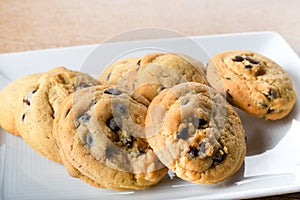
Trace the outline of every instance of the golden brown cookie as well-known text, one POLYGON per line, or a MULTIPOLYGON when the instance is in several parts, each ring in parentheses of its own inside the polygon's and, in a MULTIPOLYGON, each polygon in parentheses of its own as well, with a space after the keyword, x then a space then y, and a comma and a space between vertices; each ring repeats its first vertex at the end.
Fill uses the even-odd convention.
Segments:
POLYGON ((219 53, 212 57, 208 64, 207 71, 207 79, 212 87, 213 87, 219 92, 226 93, 227 99, 231 104, 256 117, 274 120, 280 119, 286 116, 292 109, 296 100, 296 96, 291 79, 281 66, 270 59, 257 53, 244 50, 233 50, 219 53))
POLYGON ((33 75, 28 75, 20 78, 12 82, 7 86, 0 91, 0 126, 6 131, 15 135, 19 136, 19 132, 17 129, 15 120, 19 120, 19 118, 15 118, 19 115, 20 110, 23 103, 23 96, 27 94, 28 92, 32 90, 32 87, 37 81, 40 78, 41 74, 31 74, 33 75))
POLYGON ((183 82, 198 82, 207 84, 205 73, 204 66, 201 62, 182 54, 170 53, 152 53, 146 55, 137 61, 134 59, 126 59, 116 63, 103 72, 99 80, 106 84, 104 79, 114 80, 112 83, 132 90, 144 96, 150 101, 162 90, 183 82), (109 71, 114 71, 114 73, 106 73, 109 71), (115 77, 113 79, 109 77, 111 76, 115 77))
POLYGON ((206 85, 193 82, 183 83, 162 91, 159 95, 154 98, 149 107, 146 119, 146 131, 147 139, 150 145, 163 164, 164 164, 179 177, 193 183, 206 184, 217 183, 222 181, 229 177, 239 170, 243 162, 246 152, 245 133, 240 118, 232 107, 223 96, 219 94, 213 89, 206 85))
POLYGON ((48 72, 43 74, 33 86, 32 84, 31 90, 22 96, 22 107, 16 123, 20 134, 26 143, 27 143, 35 150, 42 155, 51 160, 57 162, 61 162, 56 144, 52 134, 53 121, 56 115, 56 113, 64 99, 74 92, 86 87, 97 85, 99 81, 84 73, 73 71, 63 67, 59 67, 51 70, 48 72))
POLYGON ((166 174, 167 170, 158 159, 146 141, 144 131, 144 122, 149 102, 142 96, 124 89, 109 85, 101 85, 76 92, 67 98, 58 112, 54 127, 54 134, 57 139, 59 147, 59 151, 70 175, 81 179, 95 186, 102 187, 119 190, 140 189, 148 188, 158 183, 162 178, 166 174))

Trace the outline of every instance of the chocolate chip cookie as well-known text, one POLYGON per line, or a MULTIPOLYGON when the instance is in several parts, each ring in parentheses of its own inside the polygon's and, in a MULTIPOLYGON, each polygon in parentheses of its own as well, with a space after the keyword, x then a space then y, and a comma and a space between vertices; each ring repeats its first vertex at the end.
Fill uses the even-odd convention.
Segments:
POLYGON ((148 142, 161 161, 179 177, 193 183, 206 184, 217 183, 229 177, 239 170, 243 162, 246 152, 245 133, 241 121, 239 117, 233 108, 222 95, 218 94, 215 90, 204 84, 188 82, 180 84, 168 89, 164 90, 154 98, 149 107, 146 118, 146 134, 148 142))
POLYGON ((172 53, 152 53, 146 55, 137 61, 134 59, 124 60, 119 63, 112 65, 116 70, 115 74, 116 74, 122 74, 117 71, 123 70, 122 72, 127 71, 121 75, 114 77, 120 77, 118 82, 116 78, 113 79, 109 77, 114 74, 109 72, 107 76, 107 71, 110 71, 111 67, 104 71, 103 75, 98 79, 104 83, 104 79, 114 80, 113 83, 127 88, 136 92, 144 96, 150 101, 162 90, 183 82, 190 82, 190 81, 203 83, 207 84, 205 73, 204 66, 201 62, 182 54, 172 53))
POLYGON ((125 89, 110 85, 99 85, 99 86, 88 88, 74 93, 65 100, 55 119, 54 134, 57 139, 60 154, 67 169, 71 176, 77 177, 95 186, 119 190, 140 189, 144 189, 152 186, 158 183, 166 173, 167 169, 158 159, 149 145, 145 137, 144 122, 149 102, 142 96, 125 89))
POLYGON ((233 50, 219 53, 212 57, 208 64, 207 71, 207 79, 211 86, 215 88, 219 92, 226 94, 228 101, 233 105, 254 116, 271 120, 276 120, 285 117, 292 109, 296 100, 296 96, 291 79, 281 66, 270 59, 264 56, 254 52, 243 50, 233 50))
POLYGON ((19 132, 16 125, 16 120, 19 120, 18 115, 19 115, 20 107, 22 106, 23 102, 23 96, 25 96, 28 92, 33 90, 33 85, 35 84, 42 74, 31 74, 33 75, 28 75, 20 78, 12 82, 7 86, 0 91, 0 126, 6 131, 15 135, 19 136, 19 132))
POLYGON ((40 77, 35 84, 33 84, 26 94, 23 95, 21 99, 22 104, 19 116, 18 115, 16 124, 20 134, 26 143, 27 143, 35 150, 42 155, 51 160, 57 162, 61 162, 55 142, 52 134, 53 120, 55 117, 57 111, 61 104, 68 95, 83 88, 93 86, 98 84, 98 81, 84 73, 71 70, 63 67, 59 67, 51 70, 40 77))

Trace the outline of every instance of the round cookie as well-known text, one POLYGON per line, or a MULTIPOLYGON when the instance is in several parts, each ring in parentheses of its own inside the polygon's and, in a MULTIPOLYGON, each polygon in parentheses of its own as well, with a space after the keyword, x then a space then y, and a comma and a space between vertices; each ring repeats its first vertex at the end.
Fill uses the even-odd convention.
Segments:
POLYGON ((281 66, 270 59, 257 53, 244 50, 233 50, 219 53, 212 57, 207 66, 207 79, 211 86, 215 88, 218 92, 226 94, 228 100, 231 104, 252 115, 260 118, 264 118, 270 120, 276 120, 285 117, 292 109, 296 100, 296 96, 291 79, 281 66))
MULTIPOLYGON (((132 63, 130 63, 130 67, 126 68, 126 72, 120 77, 117 83, 118 78, 114 78, 114 84, 120 85, 136 92, 144 96, 150 101, 162 90, 184 82, 198 82, 202 83, 207 84, 204 67, 202 63, 182 54, 170 53, 152 53, 146 55, 136 62, 136 60, 132 63)), ((121 64, 115 64, 119 66, 114 68, 118 71, 123 68, 121 64)), ((128 63, 134 60, 129 59, 128 61, 124 60, 128 63)), ((116 72, 114 74, 122 74, 116 72)), ((100 78, 104 76, 101 75, 100 78)))
POLYGON ((167 169, 158 159, 146 141, 144 131, 144 122, 149 102, 142 96, 124 89, 119 88, 111 85, 99 85, 99 86, 88 88, 74 93, 66 99, 62 107, 58 112, 54 125, 54 134, 58 142, 60 155, 70 175, 81 179, 95 186, 108 188, 117 190, 142 189, 148 188, 158 183, 166 173, 167 169))
POLYGON ((51 70, 48 72, 43 74, 27 93, 22 98, 22 105, 21 112, 17 118, 16 124, 20 134, 26 143, 39 153, 49 159, 56 162, 61 162, 55 140, 52 134, 53 121, 56 115, 56 113, 65 98, 75 91, 79 90, 86 87, 97 85, 99 81, 84 73, 70 70, 63 67, 59 67, 51 70))
POLYGON ((18 116, 20 109, 23 103, 23 96, 29 92, 32 88, 32 85, 34 85, 40 77, 43 74, 31 74, 33 75, 28 75, 20 78, 12 82, 7 86, 0 91, 0 125, 4 130, 17 136, 19 136, 19 132, 17 129, 16 124, 16 120, 18 120, 17 116, 18 116))
POLYGON ((101 84, 109 84, 114 85, 118 84, 123 77, 126 76, 126 72, 127 73, 133 69, 136 69, 138 65, 139 58, 126 58, 121 60, 120 60, 112 64, 103 71, 100 75, 98 79, 99 80, 101 84))
POLYGON ((234 174, 242 165, 246 152, 245 133, 241 121, 239 117, 231 105, 226 101, 224 97, 208 86, 203 84, 190 82, 188 83, 183 83, 162 91, 159 95, 154 98, 148 109, 146 120, 146 131, 147 139, 150 145, 163 164, 164 164, 179 177, 192 183, 205 184, 217 183, 224 180, 234 174))

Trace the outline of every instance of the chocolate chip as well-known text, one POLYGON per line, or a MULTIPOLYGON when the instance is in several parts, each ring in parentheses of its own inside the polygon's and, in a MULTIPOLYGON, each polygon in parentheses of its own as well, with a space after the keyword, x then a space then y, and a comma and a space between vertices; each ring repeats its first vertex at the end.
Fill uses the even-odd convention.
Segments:
POLYGON ((196 119, 198 120, 197 127, 198 129, 202 128, 201 129, 209 127, 208 126, 208 121, 204 119, 200 118, 196 119))
POLYGON ((226 77, 227 80, 231 80, 231 78, 230 77, 226 77))
POLYGON ((83 84, 79 86, 80 89, 84 88, 91 87, 91 85, 87 84, 83 84))
POLYGON ((192 159, 198 156, 199 152, 199 150, 195 147, 190 147, 190 150, 188 152, 188 156, 191 160, 192 159))
POLYGON ((132 135, 129 135, 125 137, 121 137, 121 139, 120 139, 123 146, 130 148, 132 147, 133 143, 133 139, 134 139, 132 135))
POLYGON ((116 132, 120 130, 120 128, 117 124, 113 117, 109 119, 108 119, 106 123, 107 126, 114 132, 116 132))
POLYGON ((32 91, 32 95, 33 94, 38 90, 36 89, 32 91))
POLYGON ((226 157, 226 156, 225 152, 221 149, 219 149, 212 157, 214 164, 217 164, 223 161, 226 157))
POLYGON ((276 90, 270 89, 269 90, 267 94, 263 94, 269 99, 267 100, 272 100, 278 98, 278 94, 276 90))
POLYGON ((109 80, 112 73, 111 72, 107 75, 106 80, 107 82, 109 80))
POLYGON ((86 135, 85 142, 85 143, 87 146, 91 146, 92 145, 94 140, 92 135, 89 133, 86 135))
POLYGON ((268 104, 266 103, 260 103, 260 104, 262 107, 264 109, 268 108, 268 104))
POLYGON ((65 115, 65 117, 67 117, 71 109, 68 109, 65 115))
POLYGON ((122 104, 117 104, 116 106, 115 104, 114 110, 113 110, 115 114, 118 114, 123 115, 127 114, 128 111, 127 106, 126 106, 122 104))
POLYGON ((200 151, 201 153, 205 153, 206 151, 206 142, 201 142, 199 146, 200 147, 200 151))
POLYGON ((24 121, 25 117, 25 112, 22 116, 22 121, 24 121))
POLYGON ((187 127, 182 129, 177 133, 177 139, 181 139, 185 140, 188 139, 189 135, 189 130, 187 127))
POLYGON ((112 158, 115 152, 114 147, 108 147, 105 151, 106 157, 108 158, 112 158))
POLYGON ((248 69, 252 69, 253 67, 253 66, 249 64, 250 65, 245 65, 245 68, 248 69))
POLYGON ((241 56, 234 56, 236 57, 232 59, 232 61, 237 62, 241 62, 245 59, 241 56))
POLYGON ((272 109, 268 109, 267 114, 270 114, 275 112, 276 111, 272 109))
POLYGON ((23 103, 28 104, 26 105, 30 106, 30 101, 26 99, 23 99, 23 103))
POLYGON ((116 95, 116 96, 121 94, 122 92, 115 88, 109 88, 104 91, 105 94, 116 95))
POLYGON ((85 113, 81 115, 80 115, 78 119, 78 121, 81 123, 85 123, 83 122, 89 121, 89 120, 91 116, 89 114, 85 113))
POLYGON ((137 65, 140 66, 141 60, 138 60, 137 65))
POLYGON ((259 64, 259 61, 256 60, 250 57, 246 57, 245 59, 251 63, 254 64, 259 64))

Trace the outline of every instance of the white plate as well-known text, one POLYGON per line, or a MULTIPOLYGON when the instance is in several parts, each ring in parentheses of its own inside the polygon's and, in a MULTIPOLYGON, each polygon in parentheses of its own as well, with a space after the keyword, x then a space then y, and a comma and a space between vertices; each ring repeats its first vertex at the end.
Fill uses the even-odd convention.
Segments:
MULTIPOLYGON (((0 197, 4 200, 15 199, 95 199, 206 199, 239 199, 287 193, 300 191, 300 173, 294 172, 244 177, 244 167, 235 175, 222 183, 214 185, 196 185, 188 183, 177 178, 171 179, 167 175, 159 185, 145 191, 121 192, 95 188, 69 176, 63 166, 49 161, 33 151, 21 138, 8 134, 1 129, 0 138, 0 197)), ((45 71, 58 66, 66 66, 70 68, 89 72, 95 76, 102 71, 104 67, 114 60, 125 56, 138 55, 142 53, 160 50, 169 51, 178 51, 189 55, 206 63, 209 56, 221 51, 231 49, 246 49, 258 52, 271 58, 284 67, 291 76, 299 99, 300 89, 300 61, 298 57, 281 36, 272 32, 259 32, 255 33, 249 33, 222 35, 199 36, 188 39, 176 38, 129 42, 108 43, 102 45, 97 49, 102 55, 97 57, 95 53, 90 54, 97 46, 95 45, 25 52, 0 55, 0 89, 13 80, 26 74, 45 71), (202 45, 208 56, 204 52, 198 45, 202 45)), ((300 120, 299 102, 287 118, 271 123, 260 119, 255 119, 241 112, 241 117, 245 127, 248 139, 248 157, 265 152, 275 147, 281 139, 285 136, 291 125, 292 119, 300 120)), ((299 157, 298 152, 292 152, 290 156, 299 157)), ((284 156, 290 155, 278 155, 278 162, 284 156)), ((269 165, 274 163, 265 163, 269 165)))

